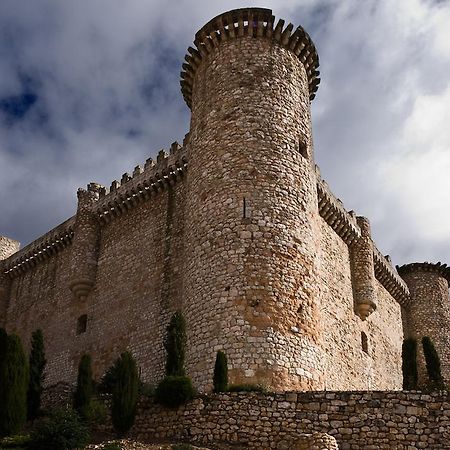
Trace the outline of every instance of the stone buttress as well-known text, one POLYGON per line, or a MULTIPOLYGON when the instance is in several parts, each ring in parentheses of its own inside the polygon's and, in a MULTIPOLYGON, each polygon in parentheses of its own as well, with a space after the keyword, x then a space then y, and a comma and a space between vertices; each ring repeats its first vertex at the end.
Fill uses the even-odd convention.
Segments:
POLYGON ((450 269, 445 264, 419 263, 413 263, 398 267, 398 271, 407 284, 411 294, 411 300, 408 307, 404 309, 404 319, 405 337, 417 339, 419 386, 425 386, 428 380, 421 339, 426 335, 432 340, 440 357, 442 374, 446 383, 450 383, 450 336, 449 332, 450 316, 449 282, 450 278, 450 269))
POLYGON ((0 236, 0 327, 6 327, 6 316, 9 300, 11 280, 9 276, 5 271, 4 261, 13 254, 19 250, 20 244, 19 242, 3 236, 0 236))
POLYGON ((300 26, 296 29, 280 20, 274 27, 274 17, 269 9, 247 8, 228 12, 213 19, 196 34, 195 48, 189 47, 181 82, 183 95, 192 112, 188 153, 189 164, 186 221, 186 261, 184 307, 188 328, 188 373, 201 390, 210 389, 216 351, 222 349, 228 355, 231 383, 259 383, 276 390, 299 389, 318 389, 323 387, 320 308, 318 304, 318 259, 320 235, 316 179, 311 131, 310 104, 318 85, 318 58, 313 42, 300 26))

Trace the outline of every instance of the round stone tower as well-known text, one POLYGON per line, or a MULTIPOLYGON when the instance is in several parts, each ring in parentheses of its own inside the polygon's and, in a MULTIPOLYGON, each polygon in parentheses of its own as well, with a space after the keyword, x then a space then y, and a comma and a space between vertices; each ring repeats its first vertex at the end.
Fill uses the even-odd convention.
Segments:
POLYGON ((428 336, 433 342, 440 358, 442 374, 446 382, 450 383, 450 336, 449 332, 450 314, 449 286, 450 274, 450 268, 440 263, 436 264, 426 263, 415 263, 398 267, 398 271, 407 284, 411 295, 411 300, 408 309, 404 311, 404 325, 405 337, 417 338, 418 350, 418 364, 419 386, 425 385, 428 381, 421 340, 424 336, 428 336))
POLYGON ((224 350, 228 357, 230 381, 234 383, 258 383, 276 390, 323 388, 322 350, 318 298, 318 253, 320 233, 311 129, 310 105, 318 86, 318 57, 311 39, 300 26, 294 32, 292 23, 285 27, 282 19, 275 27, 271 9, 248 8, 231 11, 214 18, 197 33, 194 41, 196 48, 189 47, 181 77, 182 93, 192 112, 188 148, 188 190, 186 210, 186 259, 184 308, 188 329, 187 370, 200 390, 210 390, 216 350, 224 350))

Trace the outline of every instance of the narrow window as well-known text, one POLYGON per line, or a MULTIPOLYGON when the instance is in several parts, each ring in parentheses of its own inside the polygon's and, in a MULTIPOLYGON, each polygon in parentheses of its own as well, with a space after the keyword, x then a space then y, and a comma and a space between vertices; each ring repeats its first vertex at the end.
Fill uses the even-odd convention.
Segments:
POLYGON ((86 332, 87 324, 87 315, 83 315, 79 317, 77 321, 77 335, 79 335, 86 332))
POLYGON ((367 333, 361 332, 361 342, 362 350, 367 354, 369 353, 368 348, 368 338, 366 334, 367 333))
POLYGON ((243 201, 243 218, 247 218, 247 208, 246 199, 244 196, 243 201))
POLYGON ((299 143, 299 153, 305 158, 307 158, 308 157, 307 144, 304 140, 300 140, 299 143))

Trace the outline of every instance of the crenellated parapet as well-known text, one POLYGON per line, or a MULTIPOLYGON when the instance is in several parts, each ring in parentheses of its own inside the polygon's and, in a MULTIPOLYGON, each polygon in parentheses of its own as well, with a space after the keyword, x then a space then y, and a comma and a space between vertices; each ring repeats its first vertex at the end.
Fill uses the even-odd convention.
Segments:
POLYGON ((48 232, 19 251, 8 258, 4 263, 5 273, 12 277, 14 277, 28 270, 43 261, 59 252, 72 242, 75 220, 74 216, 48 232))
POLYGON ((318 76, 319 58, 314 44, 306 31, 300 26, 295 29, 291 22, 284 28, 285 21, 280 19, 274 28, 275 19, 270 9, 258 8, 245 8, 234 10, 217 16, 210 21, 196 33, 194 43, 197 48, 189 47, 188 53, 185 57, 186 62, 183 66, 180 83, 183 96, 188 106, 191 107, 193 86, 197 69, 201 62, 206 56, 223 42, 246 36, 262 39, 267 39, 293 52, 299 59, 305 68, 307 75, 310 100, 314 99, 320 80, 318 76))
MULTIPOLYGON (((143 201, 147 200, 169 186, 177 182, 184 174, 187 168, 186 145, 180 146, 176 141, 171 145, 169 153, 164 150, 159 151, 156 161, 151 158, 147 159, 144 167, 136 166, 132 175, 124 173, 120 181, 113 180, 108 194, 104 189, 100 194, 99 201, 95 204, 95 209, 102 223, 108 223, 116 217, 128 211, 143 201)), ((184 144, 186 144, 188 137, 186 137, 184 144)))
POLYGON ((407 306, 410 300, 410 293, 407 285, 393 266, 388 256, 384 256, 377 248, 374 244, 373 246, 373 253, 375 276, 377 279, 400 305, 407 306))
POLYGON ((346 210, 341 200, 335 197, 329 188, 328 184, 320 178, 320 174, 316 166, 317 182, 317 186, 319 213, 321 216, 330 226, 343 240, 349 247, 361 237, 361 231, 356 219, 356 216, 346 210))
MULTIPOLYGON (((370 229, 364 245, 361 240, 362 232, 356 216, 353 211, 347 211, 342 201, 333 194, 328 185, 321 177, 319 168, 316 165, 317 186, 319 213, 324 220, 349 247, 351 250, 352 257, 358 259, 363 256, 357 251, 362 245, 365 250, 365 260, 364 265, 369 268, 365 278, 367 283, 366 290, 373 291, 374 287, 371 280, 373 271, 374 276, 393 297, 397 302, 403 306, 407 305, 410 299, 410 295, 408 287, 392 265, 390 259, 381 254, 381 253, 374 244, 370 236, 370 229)), ((366 312, 372 309, 368 307, 366 312)))

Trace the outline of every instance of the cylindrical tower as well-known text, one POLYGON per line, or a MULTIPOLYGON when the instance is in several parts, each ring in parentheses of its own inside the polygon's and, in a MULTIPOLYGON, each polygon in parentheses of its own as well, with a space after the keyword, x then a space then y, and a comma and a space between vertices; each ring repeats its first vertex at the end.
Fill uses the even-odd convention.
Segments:
POLYGON ((19 250, 20 244, 19 242, 3 236, 0 236, 0 327, 5 327, 6 323, 6 316, 9 300, 10 288, 11 284, 11 280, 8 275, 5 271, 4 261, 12 255, 19 250))
POLYGON ((436 264, 426 263, 414 263, 398 267, 398 271, 407 284, 411 295, 411 301, 408 308, 404 312, 405 337, 416 338, 418 345, 418 360, 419 386, 424 386, 428 381, 421 339, 426 335, 431 338, 440 357, 442 374, 446 383, 450 383, 450 336, 449 332, 450 314, 449 286, 450 270, 447 266, 440 263, 436 264))
POLYGON ((182 72, 182 92, 192 112, 188 153, 188 186, 186 220, 186 261, 184 307, 188 329, 188 371, 201 391, 210 389, 216 350, 224 350, 228 357, 231 383, 259 383, 276 390, 299 389, 321 389, 323 385, 322 353, 318 298, 318 255, 320 232, 311 130, 310 103, 318 86, 318 56, 310 38, 300 26, 292 34, 292 23, 283 30, 284 21, 280 20, 275 28, 272 12, 266 9, 248 8, 228 12, 213 19, 196 34, 196 49, 190 48, 182 72))

